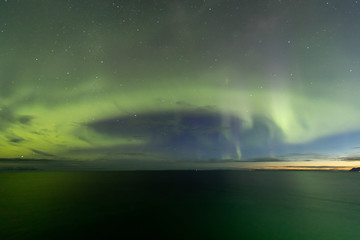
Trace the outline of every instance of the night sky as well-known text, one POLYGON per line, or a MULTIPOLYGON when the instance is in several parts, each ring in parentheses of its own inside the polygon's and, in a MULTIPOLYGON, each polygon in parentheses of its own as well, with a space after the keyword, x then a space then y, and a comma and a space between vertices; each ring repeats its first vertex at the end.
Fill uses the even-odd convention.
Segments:
POLYGON ((0 0, 0 158, 9 166, 12 162, 48 165, 64 163, 69 169, 83 163, 93 167, 114 169, 227 168, 326 167, 357 166, 360 152, 360 1, 262 0, 141 1, 75 0, 61 1, 53 0, 0 0))

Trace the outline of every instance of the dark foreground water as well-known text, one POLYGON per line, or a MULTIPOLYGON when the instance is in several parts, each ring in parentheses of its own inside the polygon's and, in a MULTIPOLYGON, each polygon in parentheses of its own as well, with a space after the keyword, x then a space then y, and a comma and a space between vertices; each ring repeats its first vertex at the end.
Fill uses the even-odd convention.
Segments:
POLYGON ((0 239, 87 239, 93 236, 104 239, 110 238, 151 237, 174 239, 334 239, 359 239, 360 221, 360 174, 347 172, 255 171, 251 172, 239 171, 166 171, 162 172, 34 172, 0 173, 0 239))

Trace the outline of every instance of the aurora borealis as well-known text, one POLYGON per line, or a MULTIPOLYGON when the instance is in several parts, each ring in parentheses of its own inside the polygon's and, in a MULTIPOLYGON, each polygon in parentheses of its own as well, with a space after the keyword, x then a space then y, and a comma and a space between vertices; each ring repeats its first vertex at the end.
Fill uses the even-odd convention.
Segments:
POLYGON ((74 164, 73 161, 91 162, 100 167, 141 169, 147 168, 189 168, 193 166, 222 168, 228 165, 235 168, 249 167, 306 166, 355 166, 360 156, 360 107, 359 103, 360 73, 360 5, 359 1, 241 0, 162 1, 28 0, 2 0, 0 7, 0 159, 45 160, 74 164))

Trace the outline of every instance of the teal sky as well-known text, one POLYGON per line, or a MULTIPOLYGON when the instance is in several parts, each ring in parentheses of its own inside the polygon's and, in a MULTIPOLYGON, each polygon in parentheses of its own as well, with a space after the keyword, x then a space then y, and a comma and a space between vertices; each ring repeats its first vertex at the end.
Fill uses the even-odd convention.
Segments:
POLYGON ((53 164, 70 168, 83 164, 87 166, 114 169, 199 168, 300 166, 344 166, 357 165, 360 154, 360 109, 359 105, 360 73, 360 7, 358 1, 300 1, 295 0, 235 1, 207 0, 195 1, 120 1, 70 0, 66 1, 44 0, 2 0, 0 4, 0 161, 8 167, 28 162, 30 166, 53 164))

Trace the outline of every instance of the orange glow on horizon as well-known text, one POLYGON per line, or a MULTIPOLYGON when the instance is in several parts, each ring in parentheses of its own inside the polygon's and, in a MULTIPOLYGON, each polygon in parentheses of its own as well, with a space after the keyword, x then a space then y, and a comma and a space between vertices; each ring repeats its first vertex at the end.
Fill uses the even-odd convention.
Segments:
POLYGON ((329 170, 346 171, 350 170, 355 167, 360 167, 360 161, 356 161, 326 160, 321 160, 319 161, 295 161, 273 162, 266 162, 250 163, 247 167, 251 169, 264 170, 329 170))

